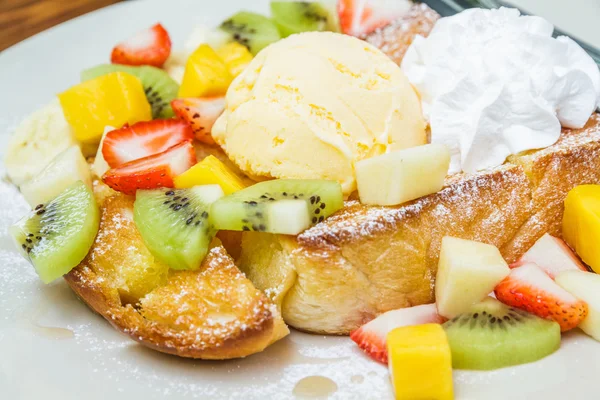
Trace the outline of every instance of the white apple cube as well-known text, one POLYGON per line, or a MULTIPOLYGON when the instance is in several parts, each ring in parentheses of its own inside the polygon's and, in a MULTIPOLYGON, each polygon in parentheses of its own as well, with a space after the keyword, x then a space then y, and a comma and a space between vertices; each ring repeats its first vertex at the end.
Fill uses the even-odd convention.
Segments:
POLYGON ((38 175, 20 187, 22 193, 26 200, 32 207, 50 201, 72 184, 77 181, 81 180, 91 188, 91 175, 89 166, 81 151, 80 146, 74 145, 57 155, 47 167, 38 175))
POLYGON ((437 308, 440 315, 449 319, 470 309, 472 305, 478 303, 492 292, 495 286, 505 278, 510 273, 510 269, 497 248, 493 245, 446 236, 442 240, 435 290, 437 308))
POLYGON ((102 151, 104 140, 108 132, 117 129, 110 126, 106 126, 98 148, 96 154, 94 161, 91 168, 92 173, 100 179, 110 168, 110 167, 104 158, 102 151))
POLYGON ((575 270, 560 272, 554 280, 563 288, 579 299, 588 304, 588 315, 579 326, 584 332, 596 340, 600 341, 600 275, 594 273, 575 270))
POLYGON ((398 151, 359 161, 355 163, 355 172, 360 200, 363 204, 376 205, 397 205, 441 190, 450 165, 450 152, 446 146, 439 144, 429 144, 398 151))
POLYGON ((533 263, 538 266, 554 279, 560 272, 570 270, 578 270, 587 271, 586 267, 564 241, 547 233, 539 239, 536 242, 511 268, 515 268, 528 263, 533 263))

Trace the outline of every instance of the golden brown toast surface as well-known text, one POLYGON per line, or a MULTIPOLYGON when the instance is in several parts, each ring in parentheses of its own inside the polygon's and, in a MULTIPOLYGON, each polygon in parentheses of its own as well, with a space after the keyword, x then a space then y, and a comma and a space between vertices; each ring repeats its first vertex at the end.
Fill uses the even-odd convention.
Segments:
MULTIPOLYGON (((209 359, 225 359, 243 357, 261 351, 271 343, 287 335, 289 331, 274 304, 239 271, 223 247, 218 245, 212 248, 199 269, 194 271, 170 271, 166 265, 157 262, 145 246, 133 221, 133 198, 119 194, 112 194, 105 198, 99 196, 102 217, 96 241, 85 260, 65 277, 72 289, 93 309, 104 317, 119 330, 145 345, 159 351, 186 357, 209 359)), ((96 185, 95 192, 104 196, 108 195, 101 185, 96 185)))
POLYGON ((405 15, 388 25, 374 31, 362 38, 382 51, 395 62, 400 66, 403 57, 417 35, 427 37, 440 17, 440 15, 425 4, 421 3, 413 5, 405 15))
POLYGON ((560 236, 564 199, 569 190, 580 184, 600 183, 600 119, 596 113, 582 130, 564 130, 560 140, 549 148, 511 157, 505 165, 473 175, 455 175, 448 178, 444 189, 437 193, 397 207, 368 207, 354 201, 346 202, 345 207, 333 216, 296 237, 244 233, 239 266, 256 285, 280 305, 284 320, 298 329, 323 333, 345 334, 385 311, 434 301, 434 284, 441 238, 448 235, 495 244, 509 263, 513 262, 546 232, 560 236))

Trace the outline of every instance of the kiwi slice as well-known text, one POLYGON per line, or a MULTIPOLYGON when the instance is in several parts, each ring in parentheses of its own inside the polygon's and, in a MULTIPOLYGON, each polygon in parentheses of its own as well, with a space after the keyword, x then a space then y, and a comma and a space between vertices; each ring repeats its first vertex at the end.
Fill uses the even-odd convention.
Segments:
POLYGON ((272 17, 278 27, 282 37, 286 37, 293 34, 310 31, 337 31, 335 21, 330 12, 324 6, 317 2, 299 1, 272 1, 270 5, 272 17))
POLYGON ((228 34, 230 37, 229 41, 235 41, 247 47, 254 56, 261 50, 270 44, 281 39, 279 31, 276 24, 270 19, 264 16, 255 13, 242 11, 225 20, 219 27, 220 30, 228 34))
POLYGON ((210 244, 216 233, 212 220, 209 213, 211 203, 224 195, 220 185, 205 185, 184 189, 173 189, 141 190, 137 191, 134 207, 134 221, 146 246, 155 257, 174 269, 181 270, 197 269, 206 255, 210 244))
POLYGON ((48 283, 62 276, 78 265, 86 256, 93 243, 99 227, 99 209, 92 192, 82 181, 76 181, 55 198, 47 203, 37 205, 31 213, 9 228, 11 234, 18 248, 24 257, 30 261, 43 282, 48 283))
POLYGON ((338 182, 323 180, 274 180, 259 183, 218 200, 212 205, 211 210, 216 227, 220 230, 245 231, 254 231, 295 235, 306 229, 312 224, 320 222, 343 206, 343 196, 341 187, 338 182))
POLYGON ((166 72, 158 68, 150 66, 128 66, 113 64, 105 64, 96 66, 86 70, 81 73, 81 80, 86 81, 109 73, 118 72, 125 72, 135 76, 141 80, 147 99, 151 106, 153 118, 165 119, 174 117, 174 113, 170 105, 171 101, 177 97, 179 86, 166 72))
POLYGON ((556 351, 560 346, 560 327, 556 322, 543 319, 516 308, 507 306, 490 297, 475 306, 467 313, 461 314, 446 322, 443 326, 446 331, 452 354, 453 367, 459 369, 482 370, 489 370, 536 361, 556 351))

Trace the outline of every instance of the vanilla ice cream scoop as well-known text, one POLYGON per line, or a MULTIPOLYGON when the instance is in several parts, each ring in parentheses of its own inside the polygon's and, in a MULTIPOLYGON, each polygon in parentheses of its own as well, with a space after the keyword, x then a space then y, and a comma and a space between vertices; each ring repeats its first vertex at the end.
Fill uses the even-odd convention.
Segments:
POLYGON ((338 181, 347 195, 355 190, 354 162, 390 151, 426 144, 425 124, 418 96, 398 66, 376 48, 354 37, 325 32, 311 32, 291 36, 270 46, 258 54, 242 74, 235 79, 228 90, 226 110, 213 127, 212 135, 241 170, 256 179, 275 178, 326 179, 338 181))

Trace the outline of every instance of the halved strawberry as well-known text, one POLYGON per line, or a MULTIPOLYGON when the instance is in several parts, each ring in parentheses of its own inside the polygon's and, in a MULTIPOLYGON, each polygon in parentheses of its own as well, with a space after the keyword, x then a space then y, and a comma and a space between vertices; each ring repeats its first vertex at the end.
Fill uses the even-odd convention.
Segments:
POLYGON ((413 3, 405 0, 338 0, 337 7, 341 30, 346 34, 356 36, 362 36, 372 32, 377 29, 387 25, 406 14, 413 3))
POLYGON ((225 97, 208 97, 206 98, 188 98, 176 99, 171 102, 171 106, 177 116, 190 124, 197 139, 208 144, 213 144, 214 141, 211 135, 211 130, 218 117, 223 113, 225 106, 225 97))
POLYGON ((172 119, 168 120, 158 120, 138 122, 133 125, 124 127, 108 132, 105 137, 103 142, 102 153, 104 158, 111 168, 115 168, 125 163, 162 152, 184 141, 193 140, 193 135, 192 130, 188 124, 182 121, 172 119))
POLYGON ((406 326, 419 325, 429 323, 442 323, 446 320, 437 314, 436 304, 427 304, 408 308, 389 311, 379 316, 351 333, 350 338, 365 352, 372 358, 377 361, 387 364, 388 358, 386 343, 387 334, 392 330, 399 327, 406 326))
POLYGON ((560 325, 563 332, 576 327, 584 320, 588 312, 587 304, 579 300, 557 284, 536 264, 528 263, 511 270, 511 274, 496 286, 495 293, 498 300, 510 306, 518 308, 546 319, 554 320, 560 325))
POLYGON ((509 267, 516 268, 528 263, 534 263, 548 274, 551 278, 555 278, 560 272, 568 270, 576 270, 589 271, 586 267, 574 252, 568 246, 563 240, 546 233, 516 262, 509 267))
POLYGON ((173 179, 193 166, 197 163, 194 147, 190 141, 185 141, 161 153, 126 163, 116 168, 111 169, 105 173, 102 179, 105 183, 113 189, 124 193, 132 195, 139 189, 153 189, 163 187, 174 187, 173 179))
POLYGON ((137 33, 132 37, 114 47, 111 56, 111 62, 114 64, 137 65, 149 65, 157 67, 161 67, 169 57, 171 50, 171 41, 168 33, 160 23, 137 33))

